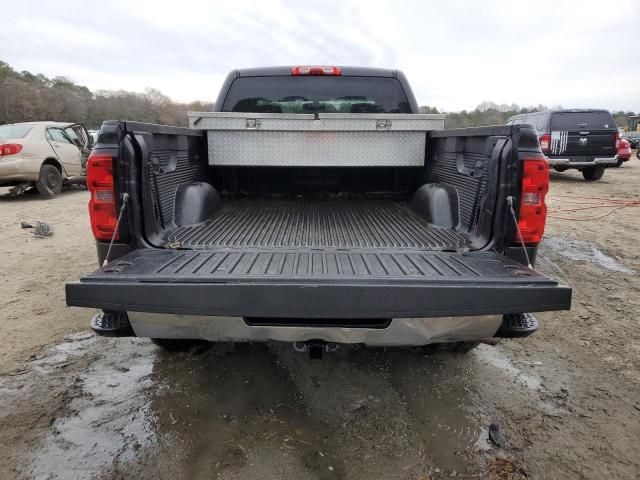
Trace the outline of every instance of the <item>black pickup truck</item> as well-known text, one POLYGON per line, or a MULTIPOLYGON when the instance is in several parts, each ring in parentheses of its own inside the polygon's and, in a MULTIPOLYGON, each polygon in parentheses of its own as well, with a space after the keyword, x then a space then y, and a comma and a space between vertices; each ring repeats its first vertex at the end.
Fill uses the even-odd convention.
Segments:
POLYGON ((302 67, 235 70, 227 77, 212 112, 191 112, 191 129, 123 121, 104 121, 89 162, 90 216, 101 268, 66 286, 67 304, 103 310, 90 324, 101 335, 149 337, 162 346, 175 349, 189 346, 192 341, 286 341, 318 351, 333 343, 361 343, 380 346, 445 344, 463 350, 479 342, 531 334, 538 326, 531 312, 570 309, 571 290, 532 269, 545 226, 548 167, 533 126, 513 125, 443 130, 443 115, 418 115, 418 106, 405 76, 400 71, 349 67, 302 67))
POLYGON ((507 124, 529 124, 535 126, 537 130, 542 151, 547 156, 550 166, 555 170, 560 172, 570 169, 576 169, 582 172, 584 179, 590 181, 600 180, 608 167, 619 166, 617 155, 617 142, 619 135, 615 121, 610 111, 593 109, 564 109, 516 115, 507 120, 507 124))

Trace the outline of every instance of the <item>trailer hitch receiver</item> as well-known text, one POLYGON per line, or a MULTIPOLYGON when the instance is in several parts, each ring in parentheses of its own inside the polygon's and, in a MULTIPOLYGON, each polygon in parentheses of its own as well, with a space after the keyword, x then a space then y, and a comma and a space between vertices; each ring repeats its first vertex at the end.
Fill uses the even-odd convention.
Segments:
POLYGON ((310 360, 322 360, 325 353, 335 352, 337 349, 337 344, 323 341, 321 340, 308 340, 310 341, 299 342, 295 342, 293 346, 295 351, 302 353, 307 353, 310 360))

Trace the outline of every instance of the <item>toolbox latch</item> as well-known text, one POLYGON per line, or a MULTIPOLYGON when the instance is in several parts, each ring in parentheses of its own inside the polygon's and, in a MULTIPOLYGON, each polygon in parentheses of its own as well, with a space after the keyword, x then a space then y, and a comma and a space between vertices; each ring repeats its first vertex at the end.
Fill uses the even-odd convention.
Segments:
POLYGON ((246 129, 256 129, 260 128, 261 124, 261 120, 257 119, 246 119, 246 129))
POLYGON ((381 130, 387 130, 391 128, 392 124, 391 120, 377 120, 376 123, 376 129, 381 130))

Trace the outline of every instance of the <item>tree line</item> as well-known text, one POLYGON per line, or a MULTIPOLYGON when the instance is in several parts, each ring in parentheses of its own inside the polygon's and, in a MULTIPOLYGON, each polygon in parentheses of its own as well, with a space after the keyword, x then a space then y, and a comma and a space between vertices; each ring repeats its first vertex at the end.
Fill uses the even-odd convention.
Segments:
MULTIPOLYGON (((142 122, 184 126, 188 124, 187 111, 211 111, 212 103, 196 101, 189 103, 175 102, 155 88, 148 88, 142 93, 120 90, 99 90, 94 92, 68 78, 61 76, 51 78, 26 71, 17 72, 7 63, 0 61, 0 124, 44 120, 80 122, 90 129, 96 129, 106 119, 134 120, 142 122)), ((437 108, 428 106, 420 107, 420 113, 446 113, 445 128, 452 128, 502 124, 512 115, 547 110, 545 105, 521 107, 516 104, 507 105, 484 101, 473 110, 463 110, 459 112, 439 112, 437 108)), ((618 126, 627 126, 627 116, 634 112, 614 112, 614 117, 618 126)))
POLYGON ((211 111, 212 103, 201 102, 181 103, 173 101, 157 89, 149 88, 142 93, 138 93, 124 90, 100 90, 93 92, 65 77, 57 77, 49 78, 41 74, 34 74, 27 71, 17 72, 7 63, 0 61, 0 124, 44 120, 76 122, 84 123, 88 129, 98 129, 104 120, 110 119, 133 120, 144 122, 184 126, 188 124, 187 111, 211 111))

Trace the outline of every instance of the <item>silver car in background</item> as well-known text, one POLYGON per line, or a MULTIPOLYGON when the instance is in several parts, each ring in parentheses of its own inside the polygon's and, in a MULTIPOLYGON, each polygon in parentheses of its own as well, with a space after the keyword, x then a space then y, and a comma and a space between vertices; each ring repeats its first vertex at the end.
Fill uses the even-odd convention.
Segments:
POLYGON ((12 186, 11 194, 18 194, 33 186, 42 196, 50 197, 60 193, 63 185, 67 183, 85 184, 86 180, 86 162, 93 143, 83 124, 43 121, 0 125, 0 186, 12 186))

